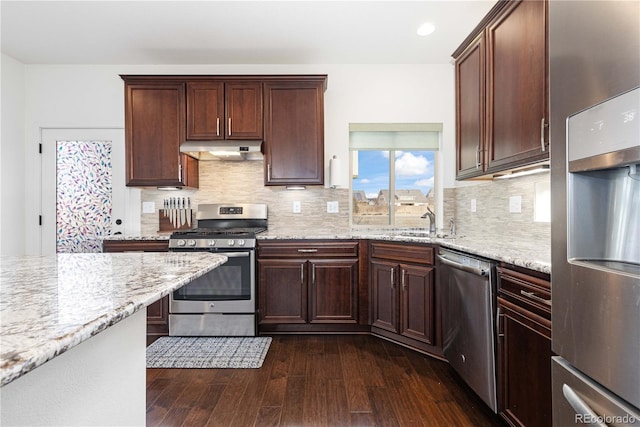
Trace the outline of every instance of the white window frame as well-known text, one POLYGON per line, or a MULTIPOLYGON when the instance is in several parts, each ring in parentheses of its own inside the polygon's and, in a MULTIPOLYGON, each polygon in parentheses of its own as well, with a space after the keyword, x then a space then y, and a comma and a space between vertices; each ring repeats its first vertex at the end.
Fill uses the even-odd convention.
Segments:
POLYGON ((442 123, 350 123, 349 128, 350 135, 349 142, 349 225, 351 229, 360 229, 381 228, 385 229, 402 228, 408 228, 404 226, 400 226, 395 223, 395 206, 391 201, 395 192, 395 151, 401 150, 408 151, 434 151, 434 194, 437 223, 441 222, 442 214, 442 191, 439 180, 441 164, 440 153, 442 149, 442 123), (390 152, 389 175, 389 224, 377 226, 353 224, 353 178, 357 165, 357 158, 354 153, 364 149, 390 152), (426 137, 427 143, 415 142, 415 138, 394 138, 393 134, 403 136, 408 136, 426 137), (371 141, 358 140, 359 136, 372 136, 371 141), (392 135, 385 140, 383 135, 392 135))

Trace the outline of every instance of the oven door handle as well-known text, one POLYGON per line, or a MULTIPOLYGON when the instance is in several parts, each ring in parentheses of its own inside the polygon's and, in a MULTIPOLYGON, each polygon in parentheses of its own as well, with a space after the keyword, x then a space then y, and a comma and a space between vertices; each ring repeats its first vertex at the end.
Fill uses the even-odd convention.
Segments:
POLYGON ((225 256, 229 258, 245 257, 249 257, 250 256, 250 252, 213 252, 216 254, 225 256))

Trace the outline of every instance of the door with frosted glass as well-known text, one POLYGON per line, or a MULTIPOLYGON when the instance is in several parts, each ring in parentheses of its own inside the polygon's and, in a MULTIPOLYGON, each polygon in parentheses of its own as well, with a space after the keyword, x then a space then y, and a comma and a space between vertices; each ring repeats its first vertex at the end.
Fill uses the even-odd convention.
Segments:
POLYGON ((85 252, 102 252, 102 239, 106 236, 119 233, 125 233, 128 227, 125 209, 126 200, 129 196, 124 184, 124 131, 120 129, 42 129, 42 205, 41 254, 85 252))

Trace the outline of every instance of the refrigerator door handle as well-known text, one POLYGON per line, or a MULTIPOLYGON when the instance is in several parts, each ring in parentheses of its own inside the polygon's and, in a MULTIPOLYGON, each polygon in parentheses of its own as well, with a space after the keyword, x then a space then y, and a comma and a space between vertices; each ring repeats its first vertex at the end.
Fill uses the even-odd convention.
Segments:
POLYGON ((563 384, 562 389, 563 394, 568 403, 569 403, 576 413, 576 414, 588 416, 592 422, 592 424, 601 427, 607 427, 607 425, 601 422, 599 422, 602 418, 598 416, 588 404, 578 396, 572 388, 566 384, 563 384))

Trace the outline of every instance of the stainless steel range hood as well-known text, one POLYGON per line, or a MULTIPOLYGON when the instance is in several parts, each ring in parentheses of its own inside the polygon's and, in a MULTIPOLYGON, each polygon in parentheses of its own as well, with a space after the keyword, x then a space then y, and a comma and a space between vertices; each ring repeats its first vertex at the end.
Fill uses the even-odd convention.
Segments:
POLYGON ((180 145, 180 151, 200 160, 206 161, 211 160, 230 160, 234 161, 249 160, 263 160, 263 155, 261 149, 262 141, 258 140, 213 140, 199 141, 189 140, 180 145))

